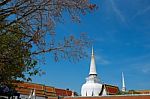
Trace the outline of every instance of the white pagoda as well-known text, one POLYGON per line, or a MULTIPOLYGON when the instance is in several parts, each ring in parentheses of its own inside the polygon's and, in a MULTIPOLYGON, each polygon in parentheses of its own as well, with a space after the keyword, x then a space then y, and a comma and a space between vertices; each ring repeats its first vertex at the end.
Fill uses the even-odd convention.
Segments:
POLYGON ((86 83, 82 85, 81 92, 81 96, 99 96, 102 90, 102 86, 103 86, 100 82, 97 76, 96 68, 94 54, 93 47, 92 50, 91 61, 89 75, 86 79, 86 83))

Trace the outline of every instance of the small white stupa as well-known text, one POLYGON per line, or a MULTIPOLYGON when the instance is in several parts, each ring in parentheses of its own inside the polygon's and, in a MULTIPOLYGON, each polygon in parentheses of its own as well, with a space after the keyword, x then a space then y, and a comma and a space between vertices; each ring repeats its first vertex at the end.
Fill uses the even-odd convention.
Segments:
POLYGON ((122 92, 125 92, 126 90, 125 84, 124 75, 122 71, 122 92))
POLYGON ((97 76, 96 68, 95 61, 93 47, 92 49, 91 62, 90 66, 90 70, 89 75, 86 79, 86 83, 82 85, 81 92, 81 96, 99 96, 100 92, 101 94, 102 89, 102 85, 99 81, 98 77, 97 76))

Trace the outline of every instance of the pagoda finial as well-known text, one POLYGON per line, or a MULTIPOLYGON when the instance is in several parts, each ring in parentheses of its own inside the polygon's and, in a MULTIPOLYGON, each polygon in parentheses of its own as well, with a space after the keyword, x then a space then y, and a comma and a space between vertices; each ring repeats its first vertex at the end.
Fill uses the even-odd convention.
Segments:
POLYGON ((122 91, 125 92, 126 90, 125 84, 124 75, 122 71, 122 91))
POLYGON ((93 45, 92 48, 92 55, 94 55, 93 45))
POLYGON ((92 74, 97 75, 95 63, 95 60, 93 47, 92 45, 92 52, 91 59, 90 70, 89 75, 94 75, 92 74))

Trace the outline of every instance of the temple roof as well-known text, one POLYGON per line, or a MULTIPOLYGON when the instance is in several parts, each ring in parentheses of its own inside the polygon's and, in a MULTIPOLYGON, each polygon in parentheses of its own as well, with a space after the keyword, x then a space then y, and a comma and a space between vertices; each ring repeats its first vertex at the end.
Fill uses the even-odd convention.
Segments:
POLYGON ((40 96, 43 97, 48 96, 46 97, 57 96, 71 96, 72 95, 72 91, 71 90, 67 90, 53 87, 40 84, 29 83, 25 82, 20 82, 22 83, 16 83, 17 85, 17 87, 15 88, 18 93, 25 95, 30 95, 31 91, 33 91, 35 88, 35 92, 36 96, 40 96))
MULTIPOLYGON (((103 93, 104 89, 106 91, 106 95, 115 95, 119 93, 119 88, 118 87, 113 85, 103 84, 102 91, 103 93)), ((103 94, 102 92, 101 94, 103 94)))

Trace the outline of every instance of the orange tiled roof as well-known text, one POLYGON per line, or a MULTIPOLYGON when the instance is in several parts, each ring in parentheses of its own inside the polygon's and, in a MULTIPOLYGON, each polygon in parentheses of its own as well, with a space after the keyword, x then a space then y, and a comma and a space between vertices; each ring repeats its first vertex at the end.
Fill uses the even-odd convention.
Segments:
POLYGON ((30 91, 35 89, 36 93, 36 96, 40 96, 45 97, 45 96, 49 97, 54 96, 71 96, 72 92, 73 91, 68 90, 55 88, 56 87, 47 86, 40 84, 29 83, 25 82, 20 82, 22 83, 16 83, 17 86, 16 91, 21 94, 28 95, 32 92, 30 91))
POLYGON ((104 84, 104 86, 107 92, 107 94, 111 95, 115 95, 119 93, 119 88, 116 86, 104 84))
POLYGON ((58 96, 71 96, 72 95, 72 91, 68 90, 61 89, 55 88, 56 94, 58 96))

